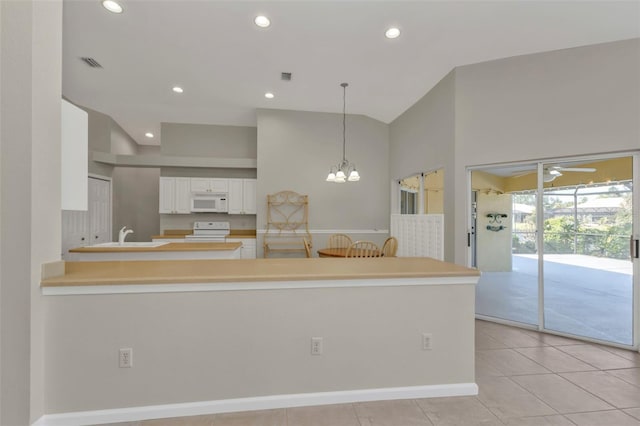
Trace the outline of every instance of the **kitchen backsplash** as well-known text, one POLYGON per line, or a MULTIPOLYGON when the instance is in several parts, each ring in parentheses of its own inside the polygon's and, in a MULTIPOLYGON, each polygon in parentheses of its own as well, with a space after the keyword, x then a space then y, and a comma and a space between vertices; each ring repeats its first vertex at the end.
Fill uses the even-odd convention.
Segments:
POLYGON ((229 222, 232 229, 256 229, 256 215, 233 215, 217 213, 200 213, 196 214, 160 214, 160 234, 166 229, 192 229, 194 221, 224 221, 229 222))

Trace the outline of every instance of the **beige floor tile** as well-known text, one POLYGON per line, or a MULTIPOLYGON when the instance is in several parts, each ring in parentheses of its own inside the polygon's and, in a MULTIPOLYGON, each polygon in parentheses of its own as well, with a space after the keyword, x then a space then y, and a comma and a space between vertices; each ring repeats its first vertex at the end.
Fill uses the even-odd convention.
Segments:
POLYGON ((488 365, 508 376, 515 375, 540 374, 549 373, 550 371, 523 355, 512 349, 495 349, 493 350, 484 350, 476 351, 476 357, 484 362, 488 365))
POLYGON ((138 421, 135 421, 131 422, 124 422, 118 423, 102 424, 99 426, 139 426, 142 424, 138 421))
POLYGON ((479 387, 479 392, 478 399, 498 417, 502 419, 514 417, 539 416, 558 414, 551 407, 515 383, 510 378, 504 377, 488 377, 477 380, 479 387))
POLYGON ((636 366, 640 367, 640 353, 631 350, 614 347, 602 345, 597 345, 597 347, 607 351, 615 354, 631 361, 635 361, 638 365, 636 366))
POLYGON ((529 336, 537 339, 547 345, 556 346, 572 345, 581 344, 585 344, 584 342, 577 340, 547 333, 543 333, 532 330, 522 330, 520 331, 529 336))
POLYGON ((358 403, 354 404, 359 420, 362 426, 432 426, 432 424, 414 400, 398 400, 396 401, 385 401, 358 403))
POLYGON ((634 361, 624 358, 593 345, 570 345, 566 346, 559 346, 558 349, 600 369, 621 369, 625 368, 640 367, 634 361))
POLYGON ((475 346, 476 350, 489 349, 503 349, 508 347, 496 339, 485 333, 481 331, 476 331, 475 336, 475 346))
POLYGON ((479 330, 482 332, 510 348, 529 347, 545 346, 546 344, 536 338, 532 337, 521 331, 513 327, 509 327, 498 325, 499 327, 492 326, 479 330))
POLYGON ((574 357, 563 352, 553 347, 537 347, 535 348, 520 348, 516 349, 518 352, 540 364, 549 370, 555 372, 564 372, 585 371, 596 370, 593 366, 583 362, 574 357))
POLYGON ((517 418, 509 419, 505 421, 505 425, 510 426, 575 426, 574 424, 562 415, 556 415, 554 416, 547 416, 529 417, 517 418))
POLYGON ((628 383, 617 377, 610 375, 606 372, 602 371, 594 371, 592 372, 562 373, 561 376, 618 408, 631 408, 640 407, 640 387, 635 386, 628 383))
POLYGON ((640 425, 640 421, 619 410, 613 411, 601 411, 585 413, 566 414, 567 417, 578 426, 635 426, 640 425))
POLYGON ((150 420, 141 421, 140 426, 213 426, 213 415, 203 415, 201 416, 193 416, 185 417, 169 418, 150 420))
POLYGON ((630 368, 632 369, 608 370, 607 369, 607 373, 624 380, 629 383, 640 387, 640 368, 630 368))
POLYGON ((493 366, 493 362, 485 357, 479 357, 476 352, 475 361, 475 374, 476 378, 487 377, 505 376, 505 374, 493 366))
POLYGON ((420 399, 416 400, 421 409, 435 426, 457 426, 461 425, 470 426, 501 426, 502 422, 475 397, 451 397, 447 398, 438 398, 420 399))
POLYGON ((277 409, 275 410, 261 410, 257 411, 233 413, 219 414, 215 415, 212 426, 287 426, 285 409, 277 409))
POLYGON ((291 408, 286 410, 288 426, 360 426, 354 406, 351 404, 340 404, 338 405, 331 405, 307 407, 291 408))
POLYGON ((623 411, 628 414, 639 420, 640 420, 640 408, 632 408, 630 409, 624 409, 623 411))
POLYGON ((517 376, 510 378, 514 381, 556 410, 560 413, 567 413, 593 411, 613 409, 614 407, 587 392, 576 385, 561 377, 555 374, 543 375, 517 376))

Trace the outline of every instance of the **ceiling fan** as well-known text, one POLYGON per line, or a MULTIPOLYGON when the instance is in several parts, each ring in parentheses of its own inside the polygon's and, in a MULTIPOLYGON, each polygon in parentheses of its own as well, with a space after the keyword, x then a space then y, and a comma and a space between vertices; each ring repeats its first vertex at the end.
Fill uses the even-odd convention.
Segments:
MULTIPOLYGON (((543 169, 543 182, 551 182, 558 177, 563 175, 562 171, 563 172, 576 172, 591 173, 596 171, 596 168, 586 167, 573 167, 551 166, 545 166, 543 169)), ((536 172, 527 172, 514 177, 523 176, 529 174, 536 172)))

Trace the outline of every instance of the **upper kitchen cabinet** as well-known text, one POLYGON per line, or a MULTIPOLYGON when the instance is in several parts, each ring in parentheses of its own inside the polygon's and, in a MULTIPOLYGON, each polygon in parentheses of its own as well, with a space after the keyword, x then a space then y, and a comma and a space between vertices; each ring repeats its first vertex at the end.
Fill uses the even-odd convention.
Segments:
POLYGON ((228 200, 228 214, 256 214, 256 179, 229 179, 228 200))
POLYGON ((226 193, 229 191, 228 186, 228 179, 216 178, 191 178, 191 192, 203 192, 226 193))
POLYGON ((191 178, 180 177, 160 177, 159 206, 159 213, 164 214, 190 214, 191 178))

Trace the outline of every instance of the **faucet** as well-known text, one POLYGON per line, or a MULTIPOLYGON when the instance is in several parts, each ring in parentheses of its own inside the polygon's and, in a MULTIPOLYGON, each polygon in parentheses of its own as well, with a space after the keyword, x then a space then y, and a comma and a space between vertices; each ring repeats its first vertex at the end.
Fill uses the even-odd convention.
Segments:
POLYGON ((130 233, 134 233, 134 231, 130 229, 126 230, 126 226, 124 226, 119 232, 119 239, 118 243, 122 245, 125 241, 126 236, 130 233))

